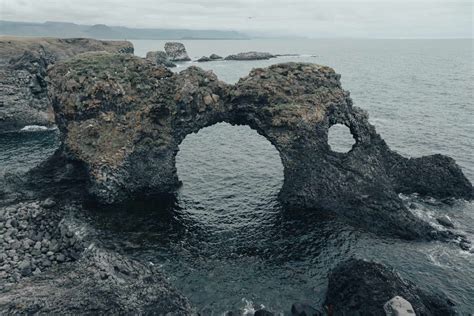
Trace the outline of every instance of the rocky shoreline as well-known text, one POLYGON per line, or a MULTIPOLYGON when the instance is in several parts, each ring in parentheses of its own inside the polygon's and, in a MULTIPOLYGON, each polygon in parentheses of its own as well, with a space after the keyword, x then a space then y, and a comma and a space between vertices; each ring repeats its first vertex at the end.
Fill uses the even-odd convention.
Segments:
POLYGON ((52 126, 54 122, 54 114, 47 97, 47 68, 58 61, 67 59, 78 54, 90 51, 105 51, 109 52, 133 54, 133 46, 130 42, 114 41, 102 41, 90 39, 78 39, 32 38, 8 37, 0 37, 0 133, 13 130, 18 130, 29 125, 52 126))
POLYGON ((12 207, 2 208, 0 215, 0 278, 7 282, 16 282, 22 277, 40 274, 42 270, 58 264, 77 260, 84 248, 81 242, 69 228, 62 223, 61 216, 49 210, 55 206, 55 202, 50 198, 39 203, 34 202, 19 203, 12 207))
MULTIPOLYGON (((289 63, 254 70, 233 86, 222 82, 211 72, 193 66, 177 74, 162 66, 162 62, 183 61, 187 54, 181 45, 169 46, 165 53, 152 53, 145 59, 132 56, 127 41, 108 47, 113 53, 81 52, 93 49, 104 50, 105 41, 90 42, 82 48, 76 48, 82 41, 72 41, 69 46, 61 39, 47 43, 66 45, 66 52, 28 49, 17 59, 10 58, 2 71, 25 77, 21 87, 28 85, 28 93, 38 95, 44 109, 52 108, 61 136, 61 146, 54 156, 26 174, 0 174, 0 314, 149 314, 194 315, 196 311, 185 297, 172 287, 157 267, 132 260, 105 246, 83 206, 92 200, 97 203, 114 205, 144 195, 173 194, 179 184, 175 164, 177 147, 187 134, 218 122, 250 125, 279 149, 285 169, 285 182, 279 198, 288 208, 330 211, 355 227, 380 235, 412 240, 434 240, 452 241, 457 236, 449 230, 451 224, 444 217, 440 221, 448 230, 440 231, 413 215, 399 197, 399 193, 418 193, 435 197, 473 199, 472 186, 452 158, 439 155, 407 159, 392 151, 369 123, 367 113, 353 105, 348 92, 342 89, 339 75, 329 67, 311 64, 289 63), (357 143, 349 153, 333 153, 327 143, 327 130, 335 123, 348 125, 357 143)), ((454 315, 452 303, 448 298, 427 295, 416 286, 402 279, 391 268, 375 263, 352 259, 338 266, 330 275, 325 306, 312 307, 303 303, 296 303, 291 307, 292 315, 342 315, 368 311, 375 315, 389 315, 399 308, 412 309, 420 315, 454 315)), ((254 315, 272 315, 271 311, 259 310, 254 315)), ((8 95, 19 99, 22 95, 15 92, 8 95)))

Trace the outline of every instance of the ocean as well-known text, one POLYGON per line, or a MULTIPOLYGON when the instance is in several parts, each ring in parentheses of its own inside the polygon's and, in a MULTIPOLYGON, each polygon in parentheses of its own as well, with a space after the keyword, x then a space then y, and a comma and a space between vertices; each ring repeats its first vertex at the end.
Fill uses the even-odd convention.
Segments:
MULTIPOLYGON (((356 229, 332 217, 309 211, 305 212, 283 209, 276 198, 283 182, 283 169, 278 152, 267 140, 248 127, 220 123, 185 137, 177 157, 178 175, 183 184, 177 195, 177 203, 170 205, 163 205, 153 201, 111 210, 90 210, 108 245, 133 258, 159 266, 174 286, 184 294, 199 311, 219 315, 226 311, 247 310, 263 307, 278 313, 287 313, 294 302, 306 302, 319 307, 324 300, 328 272, 339 263, 350 257, 364 258, 391 265, 404 277, 427 291, 444 294, 454 301, 459 314, 474 313, 474 254, 460 249, 457 245, 438 242, 412 242, 379 237, 356 229)), ((193 64, 213 71, 225 82, 234 83, 253 68, 290 61, 316 63, 330 66, 340 73, 343 87, 350 92, 355 105, 368 111, 371 121, 392 149, 406 156, 416 156, 440 153, 453 157, 470 180, 474 181, 474 71, 472 40, 363 40, 347 39, 299 40, 182 40, 193 60, 214 53, 223 56, 244 51, 266 51, 276 54, 300 54, 263 61, 218 61, 206 63, 189 62, 180 64, 174 71, 180 71, 193 64)), ((0 133, 0 173, 31 168, 50 156, 58 146, 58 131, 0 133)), ((451 217, 458 231, 474 243, 474 202, 460 201, 450 205, 413 196, 401 197, 416 206, 413 212, 436 226, 436 217, 446 213, 451 217)), ((144 56, 148 50, 163 50, 165 41, 133 40, 136 55, 144 56)), ((344 135, 336 134, 334 144, 347 142, 344 135)))

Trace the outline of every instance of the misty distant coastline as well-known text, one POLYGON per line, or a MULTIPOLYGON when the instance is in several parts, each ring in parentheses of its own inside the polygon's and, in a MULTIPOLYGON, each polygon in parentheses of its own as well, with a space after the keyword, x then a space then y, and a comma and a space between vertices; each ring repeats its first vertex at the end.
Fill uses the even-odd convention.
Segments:
POLYGON ((159 40, 176 39, 189 40, 193 39, 198 40, 244 40, 254 38, 246 34, 237 31, 207 30, 171 29, 149 28, 132 28, 117 26, 108 26, 104 24, 84 25, 67 22, 54 22, 34 23, 26 22, 6 21, 0 20, 0 35, 47 37, 83 37, 99 39, 130 39, 159 40))

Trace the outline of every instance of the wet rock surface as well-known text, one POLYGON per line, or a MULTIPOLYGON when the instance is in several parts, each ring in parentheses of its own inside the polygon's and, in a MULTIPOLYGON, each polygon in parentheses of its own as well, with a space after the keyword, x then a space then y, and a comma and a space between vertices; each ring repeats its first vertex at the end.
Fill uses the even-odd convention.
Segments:
POLYGON ((35 169, 17 177, 12 174, 0 177, 0 255, 0 314, 159 314, 188 315, 192 314, 192 309, 187 299, 177 292, 166 280, 157 267, 132 260, 104 246, 100 236, 87 213, 81 206, 84 202, 84 190, 77 184, 81 182, 80 171, 63 174, 51 172, 50 165, 63 165, 63 171, 69 167, 59 157, 53 156, 50 160, 35 169), (73 187, 76 194, 70 194, 66 187, 73 187))
POLYGON ((148 52, 146 55, 146 59, 152 61, 154 64, 159 65, 163 65, 163 66, 172 68, 173 67, 177 67, 175 66, 177 65, 170 61, 168 55, 163 51, 151 51, 153 52, 148 52))
POLYGON ((327 310, 331 311, 332 315, 385 315, 386 310, 385 306, 390 300, 396 296, 400 296, 409 302, 417 315, 455 315, 452 303, 449 299, 440 295, 433 296, 425 293, 412 283, 402 279, 394 270, 390 268, 377 263, 354 259, 350 259, 333 270, 329 276, 328 290, 325 303, 327 310))
POLYGON ((253 51, 251 52, 244 52, 227 56, 226 58, 225 56, 225 60, 238 60, 242 61, 249 60, 266 60, 277 57, 277 56, 274 55, 266 52, 257 52, 253 51))
POLYGON ((0 37, 0 132, 12 130, 18 130, 27 125, 39 125, 50 126, 54 124, 54 115, 47 97, 47 84, 46 73, 47 67, 57 61, 66 59, 81 53, 89 51, 103 51, 127 53, 133 53, 133 46, 130 42, 107 41, 101 41, 89 39, 69 39, 35 38, 0 37))
POLYGON ((167 55, 170 59, 172 61, 178 62, 183 61, 189 61, 191 60, 188 55, 185 47, 184 44, 177 42, 168 42, 166 43, 165 44, 165 48, 164 48, 167 55))
POLYGON ((291 307, 291 315, 294 316, 322 316, 323 314, 322 312, 313 307, 308 304, 302 303, 294 303, 291 307))
POLYGON ((472 186, 452 158, 440 155, 417 158, 406 158, 390 150, 387 145, 369 122, 367 113, 353 105, 348 92, 342 89, 339 74, 329 67, 312 64, 292 63, 274 65, 264 69, 255 69, 233 86, 222 82, 211 72, 193 66, 177 74, 163 67, 153 65, 138 57, 98 53, 90 53, 58 64, 50 71, 51 83, 50 94, 63 142, 60 155, 78 163, 85 169, 88 193, 101 203, 109 204, 124 201, 138 195, 172 194, 179 185, 175 163, 178 146, 188 134, 219 122, 250 126, 270 141, 278 149, 284 168, 284 183, 279 196, 282 203, 289 209, 307 209, 332 211, 355 226, 382 235, 396 236, 407 239, 424 239, 441 238, 431 226, 415 216, 404 205, 398 194, 415 192, 440 198, 450 197, 472 199, 472 186), (333 152, 328 144, 328 130, 334 123, 348 126, 356 143, 348 153, 333 152))

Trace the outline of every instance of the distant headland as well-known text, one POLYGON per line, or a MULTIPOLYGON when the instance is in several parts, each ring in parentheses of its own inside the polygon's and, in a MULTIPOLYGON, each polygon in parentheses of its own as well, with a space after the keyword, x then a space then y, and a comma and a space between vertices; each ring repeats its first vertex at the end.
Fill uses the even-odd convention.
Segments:
POLYGON ((230 39, 234 40, 245 39, 250 39, 252 36, 236 31, 212 30, 169 29, 159 28, 131 28, 119 26, 109 26, 104 24, 84 25, 67 22, 49 22, 40 23, 28 22, 6 21, 0 20, 0 35, 27 36, 56 37, 68 38, 73 37, 83 37, 99 39, 146 39, 155 40, 178 39, 209 40, 230 39))

